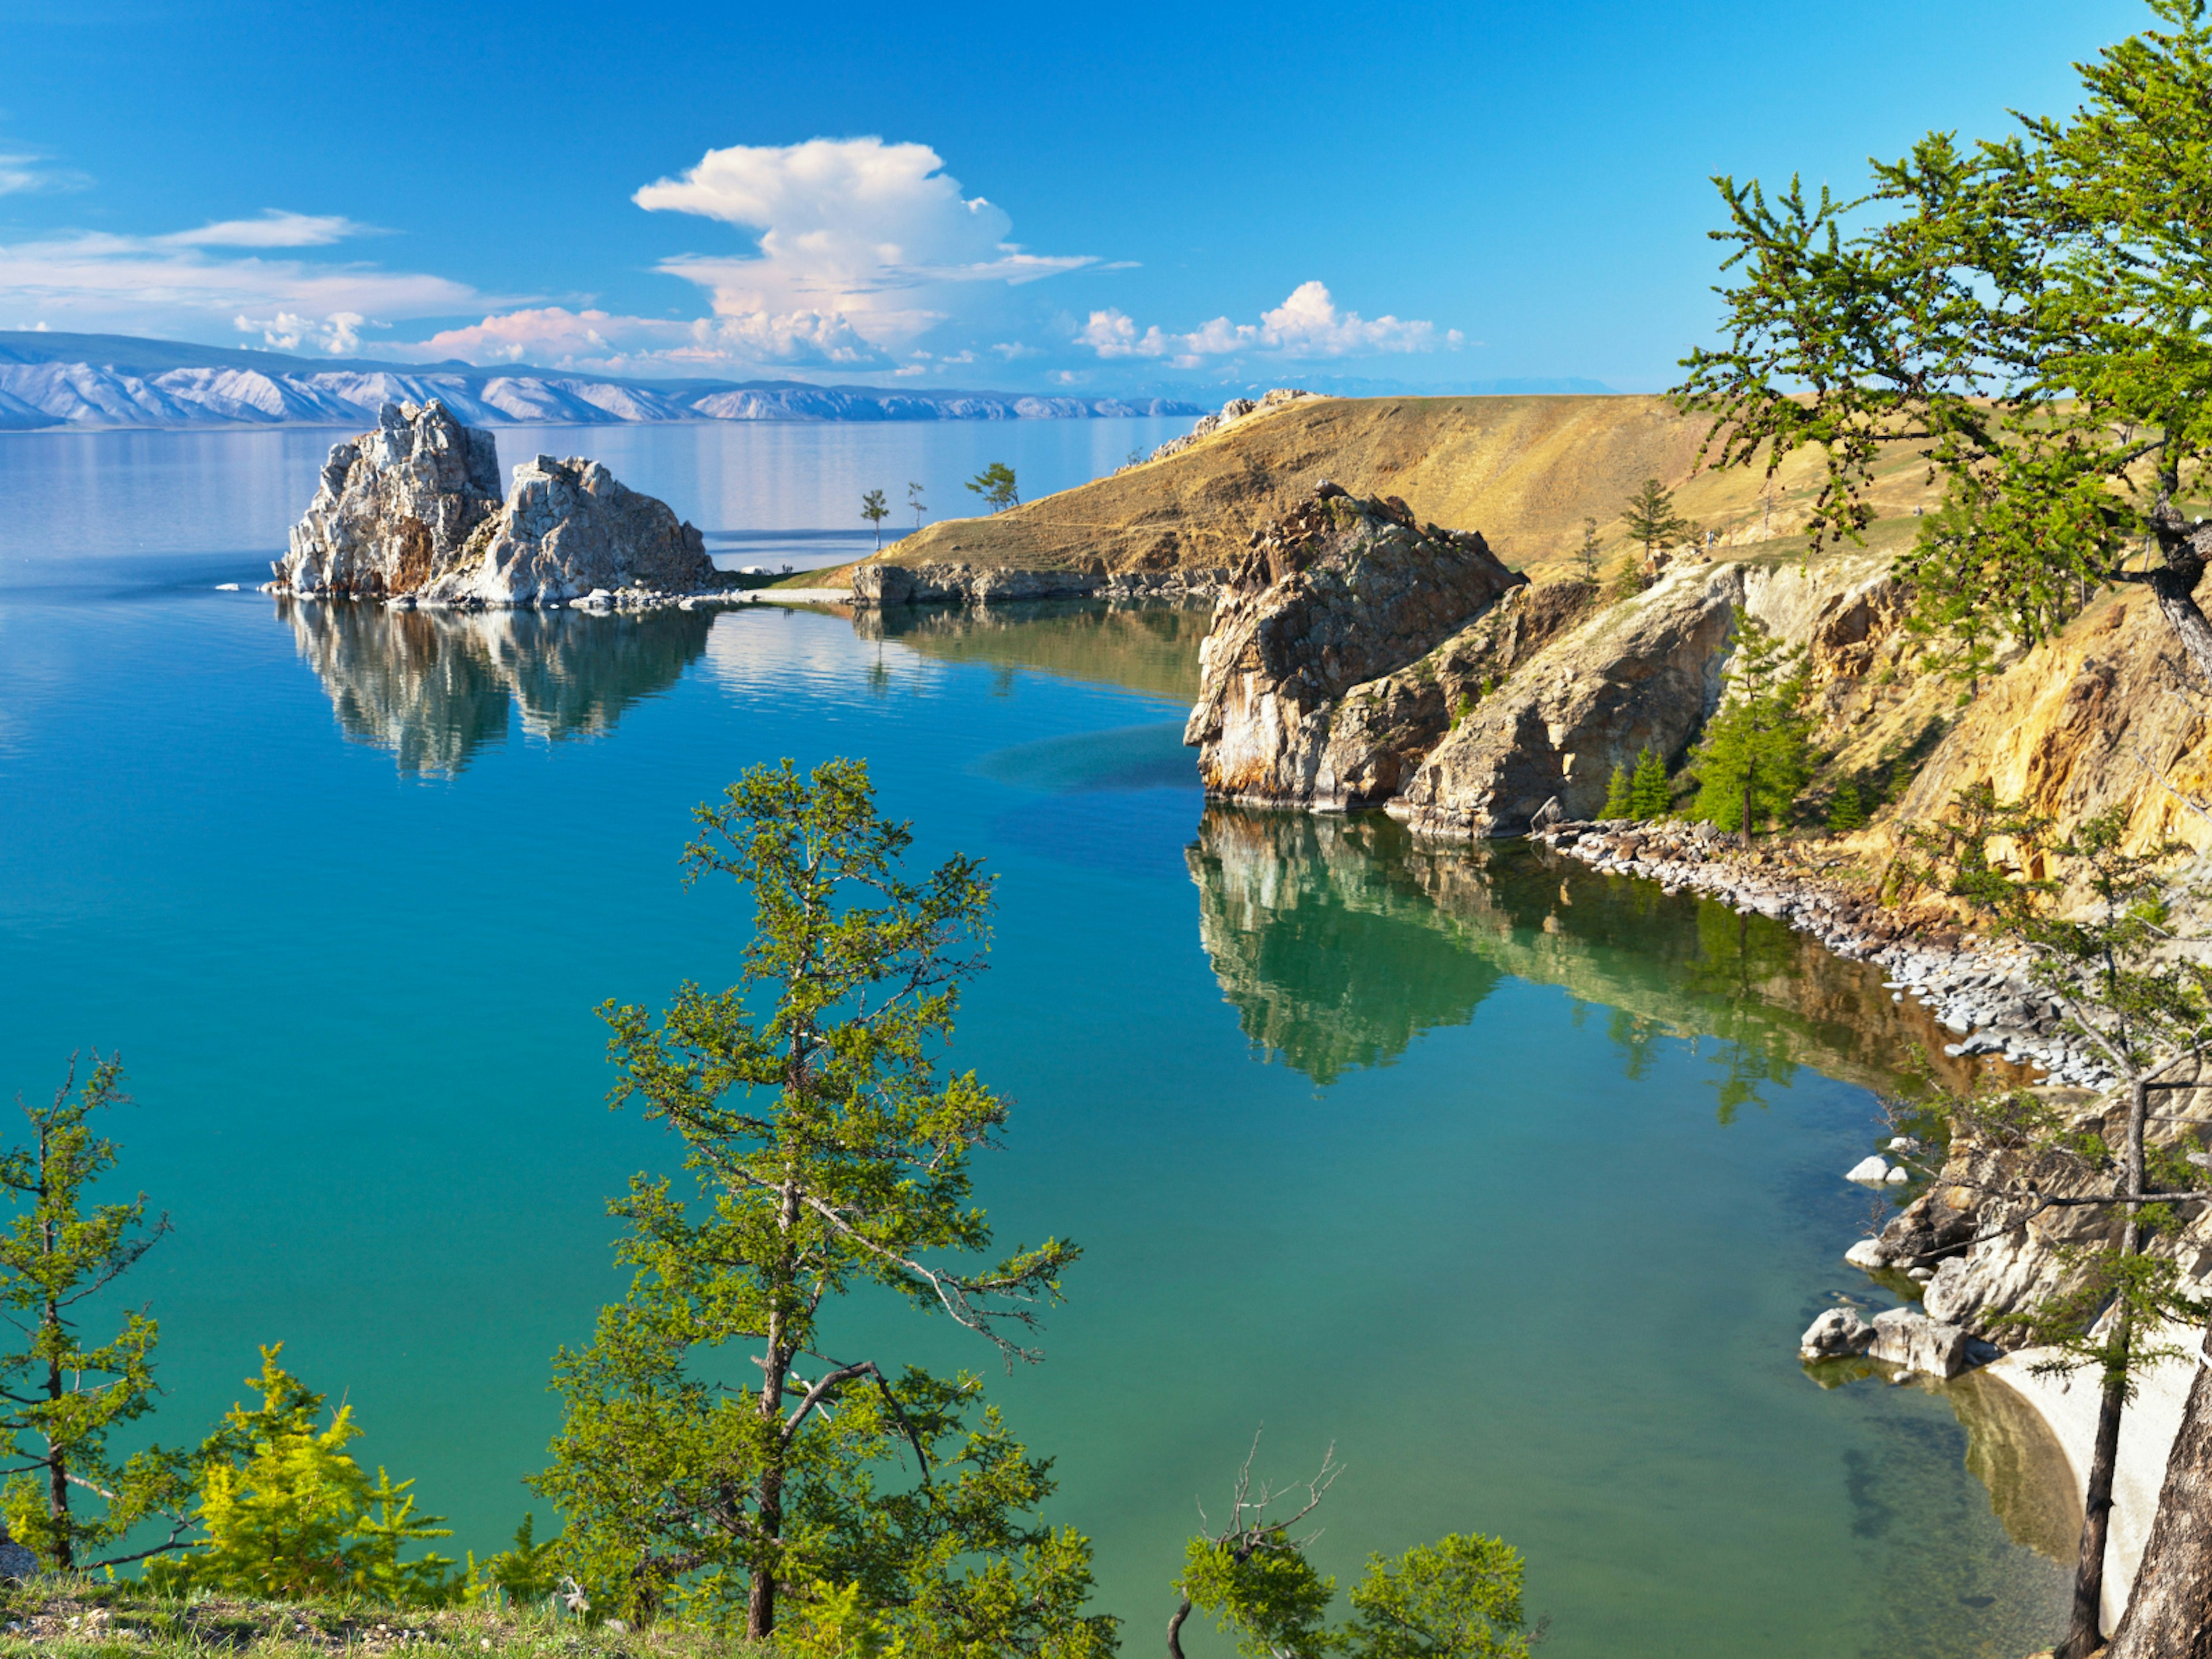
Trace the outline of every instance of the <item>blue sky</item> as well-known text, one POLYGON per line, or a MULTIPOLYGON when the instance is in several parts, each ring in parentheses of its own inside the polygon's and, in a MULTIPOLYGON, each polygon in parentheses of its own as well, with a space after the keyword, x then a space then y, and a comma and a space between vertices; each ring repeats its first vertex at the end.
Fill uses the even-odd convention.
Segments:
POLYGON ((1996 133, 2007 111, 2071 108, 2074 62, 2150 20, 2134 3, 1943 0, 1852 5, 1581 3, 1408 7, 748 4, 173 4, 0 0, 0 325, 136 333, 342 355, 526 362, 656 377, 695 374, 1088 391, 1374 382, 1444 389, 1521 378, 1578 377, 1655 390, 1711 325, 1715 172, 1858 183, 1868 154, 1897 155, 1927 127, 1996 133))

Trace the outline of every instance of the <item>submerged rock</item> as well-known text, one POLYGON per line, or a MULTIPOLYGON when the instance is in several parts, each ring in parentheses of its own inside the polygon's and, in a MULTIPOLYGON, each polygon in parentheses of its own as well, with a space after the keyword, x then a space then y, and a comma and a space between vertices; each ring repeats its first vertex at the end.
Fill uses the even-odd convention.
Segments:
POLYGON ((1324 483, 1311 497, 1256 533, 1230 582, 1201 653, 1201 694, 1186 726, 1185 743, 1200 748, 1200 771, 1210 797, 1256 804, 1341 806, 1348 793, 1341 780, 1322 771, 1337 703, 1351 688, 1416 662, 1527 579, 1505 568, 1479 534, 1420 526, 1396 497, 1361 500, 1324 483))
POLYGON ((1898 1307, 1875 1316, 1869 1356, 1896 1365, 1907 1371, 1922 1373, 1948 1379, 1960 1375, 1975 1362, 1972 1339, 1963 1327, 1931 1319, 1924 1312, 1898 1307))
POLYGON ((291 535, 289 552, 272 567, 277 589, 302 595, 392 598, 430 605, 514 606, 562 603, 597 589, 644 589, 684 594, 722 586, 699 532, 657 499, 626 489, 598 461, 540 456, 516 470, 513 487, 502 502, 495 440, 489 432, 464 426, 435 400, 422 405, 386 404, 376 431, 332 447, 314 499, 291 535))

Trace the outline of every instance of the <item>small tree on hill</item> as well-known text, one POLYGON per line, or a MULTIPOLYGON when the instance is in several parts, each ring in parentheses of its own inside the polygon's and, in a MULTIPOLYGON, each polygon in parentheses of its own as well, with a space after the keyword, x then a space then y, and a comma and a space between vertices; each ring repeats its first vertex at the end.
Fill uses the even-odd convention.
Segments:
POLYGON ((865 764, 834 759, 802 778, 790 763, 757 767, 696 815, 701 835, 684 854, 690 875, 727 874, 752 894, 756 923, 737 984, 714 994, 687 982, 658 1025, 641 1006, 606 1005, 618 1103, 633 1099, 680 1138, 696 1206, 643 1174, 611 1211, 629 1224, 617 1258, 635 1271, 628 1297, 602 1310, 592 1343, 556 1359, 564 1418, 550 1468, 532 1481, 568 1517, 562 1556, 599 1600, 647 1619, 673 1600, 766 1639, 788 1613, 803 1631, 836 1628, 918 1655, 1079 1653, 1110 1646, 1110 1624, 1080 1612, 1091 1584, 1088 1541, 1031 1518, 1054 1483, 982 1401, 980 1382, 856 1354, 848 1344, 884 1328, 873 1317, 840 1335, 832 1316, 854 1291, 884 1291, 980 1334, 1009 1362, 1038 1357, 1018 1343, 1079 1252, 1056 1239, 980 1267, 992 1230, 972 1200, 969 1161, 1006 1124, 1006 1105, 969 1073, 940 1076, 936 1055, 951 1036, 960 988, 981 968, 991 891, 975 861, 957 855, 917 882, 900 873, 911 832, 878 816, 865 764))
POLYGON ((890 514, 884 490, 876 489, 865 492, 860 515, 872 526, 876 550, 881 550, 881 523, 890 514))
POLYGON ((1868 819, 1860 788, 1855 780, 1847 779, 1838 785, 1832 797, 1827 817, 1827 827, 1832 832, 1838 834, 1849 833, 1863 828, 1868 819))
POLYGON ((1786 822, 1811 775, 1810 720, 1803 710, 1808 686, 1802 647, 1784 647, 1765 627, 1737 606, 1735 612, 1736 644, 1720 708, 1711 718, 1689 764, 1700 785, 1692 815, 1725 827, 1737 827, 1747 843, 1758 823, 1786 822))
POLYGON ((919 482, 910 482, 907 488, 907 505, 915 514, 915 525, 917 532, 921 528, 927 504, 923 501, 924 486, 919 482))
POLYGON ((1672 805, 1665 767, 1656 750, 1647 745, 1639 755, 1631 786, 1631 811, 1638 819, 1650 820, 1665 817, 1672 805))
POLYGON ((965 484, 969 490, 980 495, 994 514, 1019 504, 1015 471, 1005 463, 994 463, 965 484))
POLYGON ((1192 1611, 1206 1613, 1249 1659, 1322 1659, 1339 1652, 1360 1659, 1526 1659, 1542 1629, 1528 1630, 1522 1612, 1523 1559, 1501 1540, 1455 1533, 1394 1559, 1370 1554, 1364 1577, 1347 1595, 1354 1616, 1340 1627, 1327 1623, 1336 1582, 1315 1571, 1304 1553, 1312 1539, 1292 1536, 1342 1471, 1331 1449, 1312 1481, 1282 1491, 1251 1485, 1251 1455, 1239 1474, 1225 1527, 1189 1539, 1183 1572, 1173 1586, 1181 1599, 1166 1631, 1168 1659, 1183 1659, 1181 1632, 1192 1611))
POLYGON ((167 1216, 148 1222, 146 1196, 94 1206, 89 1192, 118 1160, 118 1146, 92 1128, 93 1116, 125 1101, 119 1060, 94 1056, 92 1073, 75 1094, 76 1061, 50 1103, 19 1105, 30 1127, 28 1140, 0 1156, 0 1185, 15 1211, 0 1238, 0 1305, 21 1335, 19 1346, 0 1355, 0 1451, 9 1479, 0 1498, 15 1535, 57 1571, 84 1570, 144 1559, 182 1535, 183 1477, 174 1459, 155 1449, 118 1463, 107 1447, 111 1433, 153 1409, 157 1324, 142 1311, 125 1311, 108 1341, 88 1344, 83 1330, 84 1304, 120 1279, 168 1229, 167 1216), (173 1521, 169 1541, 129 1553, 88 1561, 86 1555, 117 1543, 134 1526, 159 1514, 173 1521))
POLYGON ((1585 517, 1582 540, 1575 554, 1580 580, 1584 586, 1594 588, 1598 585, 1598 568, 1602 549, 1597 532, 1597 520, 1593 517, 1585 517))
POLYGON ((1648 478, 1623 507, 1623 524, 1631 538, 1643 546, 1647 566, 1655 563, 1660 550, 1672 546, 1695 532, 1696 526, 1674 512, 1672 493, 1663 489, 1656 477, 1648 478))

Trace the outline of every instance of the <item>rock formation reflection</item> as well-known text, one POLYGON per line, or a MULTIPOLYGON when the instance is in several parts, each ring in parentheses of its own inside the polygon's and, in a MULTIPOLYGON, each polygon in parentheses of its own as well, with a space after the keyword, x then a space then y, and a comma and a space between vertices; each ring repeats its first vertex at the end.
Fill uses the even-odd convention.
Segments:
POLYGON ((1112 684, 1188 703, 1198 696, 1198 648, 1208 629, 1212 611, 1206 606, 1113 605, 1077 599, 992 605, 860 608, 854 614, 853 627, 863 638, 893 641, 923 655, 949 661, 994 664, 1006 669, 1026 668, 1089 682, 1112 684))
POLYGON ((1598 1014, 1628 1076, 1638 1077, 1662 1039, 1691 1039, 1711 1066, 1723 1121, 1803 1066, 1871 1087, 1887 1086, 1915 1046, 1937 1057, 1953 1082, 1965 1082, 1974 1062, 1940 1060, 1943 1033, 1917 1006, 1893 1004, 1875 967, 1837 957, 1779 922, 1587 867, 1518 842, 1468 846, 1418 841, 1382 816, 1328 817, 1209 806, 1186 858, 1200 893, 1200 936, 1223 989, 1250 1038, 1324 1085, 1353 1066, 1389 1063, 1422 1030, 1462 1022, 1504 976, 1561 988, 1598 1014))
POLYGON ((299 653, 322 680, 346 737, 392 751, 404 774, 451 776, 465 769, 479 747, 504 739, 515 708, 527 733, 552 740, 610 732, 629 706, 670 687, 702 653, 715 614, 706 611, 601 615, 568 611, 399 611, 374 604, 300 601, 279 597, 278 614, 291 624, 299 653))

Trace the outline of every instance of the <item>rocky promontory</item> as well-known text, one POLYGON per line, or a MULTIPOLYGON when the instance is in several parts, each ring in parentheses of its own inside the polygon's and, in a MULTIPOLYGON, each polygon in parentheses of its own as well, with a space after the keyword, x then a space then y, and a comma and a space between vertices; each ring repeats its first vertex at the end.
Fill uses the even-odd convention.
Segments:
POLYGON ((1462 630, 1526 579, 1504 567, 1479 534, 1420 525, 1396 497, 1358 498, 1325 481, 1310 497, 1254 534, 1218 604, 1212 630, 1201 650, 1201 694, 1186 727, 1185 742, 1200 749, 1200 769, 1211 797, 1255 803, 1339 807, 1370 798, 1375 784, 1364 775, 1347 778, 1324 766, 1337 708, 1352 686, 1413 661, 1462 630))
POLYGON ((541 455, 516 468, 511 489, 501 501, 495 440, 490 433, 464 425, 435 400, 424 404, 386 404, 376 430, 332 447, 309 509, 291 533, 289 551, 273 565, 275 589, 304 597, 368 598, 441 606, 548 606, 641 592, 665 599, 721 590, 725 581, 706 554, 702 535, 658 499, 629 489, 597 460, 541 455))

